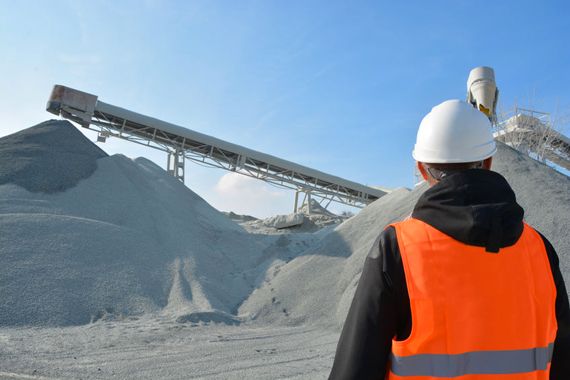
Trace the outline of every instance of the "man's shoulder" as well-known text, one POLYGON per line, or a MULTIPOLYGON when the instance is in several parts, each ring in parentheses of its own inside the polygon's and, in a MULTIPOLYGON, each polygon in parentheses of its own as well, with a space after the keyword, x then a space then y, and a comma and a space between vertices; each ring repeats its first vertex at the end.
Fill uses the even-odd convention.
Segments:
POLYGON ((379 234, 374 243, 368 255, 368 258, 377 259, 393 252, 395 246, 397 246, 397 238, 394 223, 392 223, 385 227, 383 231, 379 234))
POLYGON ((553 249, 552 245, 545 235, 537 229, 537 228, 530 224, 525 221, 523 221, 524 226, 527 231, 533 235, 538 239, 542 240, 547 250, 552 249, 553 249))

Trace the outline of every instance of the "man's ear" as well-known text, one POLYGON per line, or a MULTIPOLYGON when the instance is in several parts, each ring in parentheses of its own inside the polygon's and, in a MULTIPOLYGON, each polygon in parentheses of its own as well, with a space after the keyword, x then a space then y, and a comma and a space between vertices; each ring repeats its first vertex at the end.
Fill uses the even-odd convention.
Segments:
POLYGON ((492 161, 493 157, 489 157, 483 161, 483 168, 487 170, 490 170, 492 165, 492 161))
POLYGON ((428 181, 428 174, 425 168, 422 163, 417 161, 416 163, 417 167, 421 174, 424 180, 428 181))

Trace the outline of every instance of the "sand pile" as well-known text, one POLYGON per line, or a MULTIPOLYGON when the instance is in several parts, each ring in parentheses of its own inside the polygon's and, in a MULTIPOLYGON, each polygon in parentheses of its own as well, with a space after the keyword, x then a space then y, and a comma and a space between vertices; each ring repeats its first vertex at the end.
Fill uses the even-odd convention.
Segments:
MULTIPOLYGON (((362 210, 359 214, 340 225, 331 233, 323 237, 317 245, 310 248, 299 257, 282 266, 277 275, 268 277, 265 284, 254 292, 239 310, 243 313, 249 313, 261 322, 291 324, 311 322, 338 328, 342 325, 351 302, 364 261, 377 236, 387 224, 404 218, 410 214, 415 203, 426 188, 425 184, 410 191, 403 189, 395 190, 362 210)), ((508 179, 515 191, 518 200, 525 210, 525 219, 537 228, 552 242, 560 257, 562 270, 566 280, 570 281, 570 195, 570 179, 550 168, 500 143, 499 151, 494 160, 494 170, 500 172, 508 179)))
POLYGON ((90 176, 96 169, 96 160, 107 156, 107 154, 94 144, 83 138, 82 134, 68 122, 50 120, 26 130, 26 133, 17 133, 0 138, 0 185, 12 183, 22 187, 31 192, 44 192, 48 193, 62 191, 74 186, 81 180, 90 176), (62 127, 65 122, 66 128, 62 127), (60 148, 65 145, 65 149, 60 148))
POLYGON ((332 225, 339 224, 343 222, 349 218, 348 214, 344 216, 335 214, 329 211, 318 202, 314 199, 310 199, 310 211, 308 203, 306 203, 300 208, 298 212, 304 215, 313 223, 318 227, 321 228, 332 225))
POLYGON ((311 207, 310 210, 307 202, 295 213, 284 215, 278 215, 260 220, 256 219, 244 220, 246 219, 239 220, 237 216, 232 219, 242 225, 248 232, 259 234, 275 234, 298 233, 306 233, 315 232, 327 227, 337 225, 348 219, 349 216, 343 216, 337 215, 329 211, 314 199, 310 200, 311 207))
MULTIPOLYGON (((273 323, 286 325, 317 324, 322 327, 339 328, 345 319, 365 258, 379 233, 390 223, 405 218, 425 189, 425 185, 412 190, 396 189, 344 222, 315 206, 310 215, 301 214, 312 224, 290 228, 288 233, 274 234, 269 227, 248 227, 249 233, 150 161, 143 159, 132 160, 120 155, 108 157, 67 122, 51 121, 0 139, 0 296, 0 326, 27 325, 76 325, 104 318, 109 319, 151 313, 171 316, 180 322, 273 323), (329 225, 317 225, 312 216, 335 222, 329 225)), ((548 237, 559 252, 563 274, 570 281, 570 179, 563 175, 501 144, 493 167, 508 178, 526 212, 526 219, 548 237)), ((246 225, 264 222, 228 215, 246 225)))
POLYGON ((241 223, 245 222, 258 220, 259 219, 249 215, 243 215, 237 214, 231 211, 229 212, 221 212, 233 221, 237 223, 241 223))
POLYGON ((143 159, 132 160, 120 155, 106 157, 68 122, 51 121, 0 139, 0 156, 20 159, 28 154, 29 145, 13 143, 17 141, 33 141, 34 154, 24 167, 6 159, 0 161, 0 170, 8 180, 0 188, 0 325, 60 325, 83 324, 102 317, 110 318, 153 312, 167 313, 190 320, 224 318, 232 319, 231 315, 256 284, 257 272, 251 269, 263 263, 263 246, 238 225, 210 206, 205 201, 150 161, 143 159), (57 193, 31 192, 27 189, 62 190, 57 193), (75 151, 83 146, 89 154, 66 154, 75 151), (38 168, 42 170, 40 183, 36 178, 38 171, 24 168, 38 168), (73 181, 83 178, 76 186, 69 188, 73 181))
POLYGON ((365 208, 361 212, 322 236, 317 242, 299 256, 281 267, 275 276, 269 270, 263 287, 257 288, 240 309, 240 313, 252 315, 254 319, 264 323, 279 323, 296 325, 303 323, 318 323, 328 325, 342 323, 349 306, 365 258, 377 237, 387 224, 405 217, 411 212, 414 202, 425 189, 418 189, 412 193, 406 189, 397 189, 365 208))

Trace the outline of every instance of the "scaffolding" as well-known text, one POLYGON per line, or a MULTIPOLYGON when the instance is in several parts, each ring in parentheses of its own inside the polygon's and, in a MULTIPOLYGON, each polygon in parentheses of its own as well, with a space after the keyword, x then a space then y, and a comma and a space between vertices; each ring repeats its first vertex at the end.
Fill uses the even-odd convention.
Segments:
POLYGON ((507 114, 502 117, 502 121, 494 125, 494 135, 496 139, 542 162, 550 162, 567 170, 570 170, 570 139, 553 128, 550 114, 548 113, 523 108, 515 107, 514 111, 507 114))

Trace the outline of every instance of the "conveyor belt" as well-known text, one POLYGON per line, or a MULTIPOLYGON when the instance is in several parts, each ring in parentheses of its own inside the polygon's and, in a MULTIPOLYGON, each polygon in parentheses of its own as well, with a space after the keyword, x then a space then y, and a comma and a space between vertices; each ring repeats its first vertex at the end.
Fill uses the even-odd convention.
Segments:
POLYGON ((176 125, 102 102, 97 96, 56 84, 47 105, 47 111, 74 121, 87 128, 97 131, 102 139, 113 136, 162 150, 169 153, 169 158, 175 161, 169 171, 183 181, 184 158, 199 163, 232 171, 281 186, 304 192, 322 199, 360 207, 368 204, 386 194, 386 192, 329 174, 207 135, 176 125))

